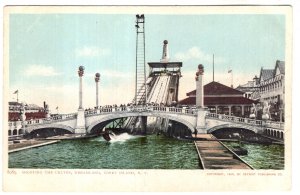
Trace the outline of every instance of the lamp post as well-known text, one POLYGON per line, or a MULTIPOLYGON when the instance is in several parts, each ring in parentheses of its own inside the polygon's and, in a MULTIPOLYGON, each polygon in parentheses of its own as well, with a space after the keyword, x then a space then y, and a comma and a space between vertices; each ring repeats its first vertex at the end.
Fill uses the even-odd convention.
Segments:
POLYGON ((79 109, 82 109, 82 77, 84 74, 84 66, 79 66, 78 72, 79 78, 79 109))
POLYGON ((196 99, 197 115, 196 128, 194 134, 195 132, 195 136, 200 133, 201 134, 205 134, 207 133, 205 117, 206 117, 206 112, 207 112, 204 107, 204 95, 203 84, 203 80, 204 66, 201 64, 198 65, 198 70, 196 73, 196 78, 195 76, 196 84, 196 99))
POLYGON ((99 105, 98 104, 98 84, 100 80, 100 73, 96 73, 95 76, 96 90, 96 107, 97 109, 99 105))
POLYGON ((79 66, 78 70, 78 74, 80 79, 79 80, 79 108, 77 114, 77 119, 76 123, 75 134, 81 134, 81 136, 85 134, 86 134, 85 123, 85 115, 84 110, 82 104, 82 77, 84 73, 84 68, 83 66, 79 66))
POLYGON ((199 108, 204 108, 204 100, 203 102, 204 97, 203 86, 203 78, 204 68, 202 64, 199 64, 198 67, 198 71, 196 73, 196 78, 195 76, 196 84, 196 107, 199 108))

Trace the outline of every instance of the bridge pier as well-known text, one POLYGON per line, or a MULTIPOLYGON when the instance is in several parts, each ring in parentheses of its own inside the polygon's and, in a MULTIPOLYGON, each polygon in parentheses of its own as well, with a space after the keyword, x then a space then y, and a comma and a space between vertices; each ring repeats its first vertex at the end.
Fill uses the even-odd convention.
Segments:
POLYGON ((75 130, 75 134, 86 134, 85 121, 85 115, 84 110, 82 104, 82 79, 84 72, 84 67, 82 66, 80 66, 78 70, 79 80, 79 108, 78 108, 76 124, 75 130))
POLYGON ((198 66, 198 70, 196 73, 196 79, 195 77, 196 83, 196 106, 198 109, 197 114, 196 125, 196 129, 197 133, 202 134, 206 134, 207 132, 206 126, 206 122, 205 120, 207 111, 204 108, 204 95, 203 82, 203 78, 204 68, 202 64, 199 64, 198 66))
POLYGON ((86 134, 85 122, 84 109, 78 109, 77 118, 76 123, 75 134, 86 134))
POLYGON ((147 116, 140 116, 141 129, 141 133, 143 134, 147 134, 147 116))
POLYGON ((197 113, 196 128, 198 134, 207 134, 206 122, 205 118, 207 111, 203 108, 199 108, 198 112, 197 113))

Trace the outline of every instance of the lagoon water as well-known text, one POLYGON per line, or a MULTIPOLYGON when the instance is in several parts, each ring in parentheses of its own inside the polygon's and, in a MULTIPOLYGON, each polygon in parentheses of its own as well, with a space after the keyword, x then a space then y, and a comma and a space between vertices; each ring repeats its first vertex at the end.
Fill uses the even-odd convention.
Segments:
MULTIPOLYGON (((9 154, 9 168, 50 168, 73 169, 200 169, 199 160, 196 149, 192 141, 183 141, 165 137, 166 136, 149 135, 145 137, 139 136, 134 136, 124 133, 113 137, 110 142, 105 141, 102 137, 93 138, 82 140, 65 140, 58 143, 37 148, 29 149, 9 154)), ((277 145, 265 146, 257 144, 244 144, 249 152, 248 156, 241 157, 257 169, 284 169, 284 147, 277 145)))
POLYGON ((115 137, 109 142, 106 141, 101 137, 83 140, 66 140, 56 144, 48 145, 43 147, 30 149, 19 152, 9 154, 9 168, 59 168, 70 169, 74 168, 79 169, 199 169, 199 163, 197 153, 193 143, 155 135, 150 135, 146 137, 134 136, 124 133, 115 137))
MULTIPOLYGON (((284 147, 285 146, 272 144, 272 145, 251 144, 247 143, 248 144, 241 144, 242 147, 248 150, 248 155, 243 156, 239 156, 247 162, 253 167, 256 169, 284 169, 284 147)), ((226 142, 228 143, 225 143, 229 148, 237 143, 230 142, 232 143, 226 142)))

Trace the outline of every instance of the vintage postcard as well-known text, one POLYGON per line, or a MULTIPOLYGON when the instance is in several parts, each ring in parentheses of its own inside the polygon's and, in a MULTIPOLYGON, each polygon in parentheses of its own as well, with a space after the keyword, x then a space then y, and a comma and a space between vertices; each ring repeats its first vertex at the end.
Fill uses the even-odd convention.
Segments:
POLYGON ((291 133, 292 7, 288 6, 5 6, 4 11, 4 76, 3 163, 3 191, 250 191, 291 190, 291 133))

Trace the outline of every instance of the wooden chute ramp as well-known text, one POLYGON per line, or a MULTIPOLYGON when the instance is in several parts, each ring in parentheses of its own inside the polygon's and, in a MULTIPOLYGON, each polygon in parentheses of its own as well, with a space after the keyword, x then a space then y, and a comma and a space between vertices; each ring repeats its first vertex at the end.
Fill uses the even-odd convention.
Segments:
POLYGON ((240 157, 227 147, 221 142, 212 135, 210 134, 198 134, 197 137, 202 139, 194 142, 199 156, 201 165, 203 169, 253 169, 253 167, 243 160, 240 157))

